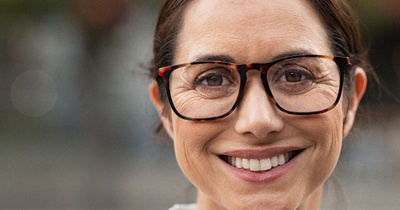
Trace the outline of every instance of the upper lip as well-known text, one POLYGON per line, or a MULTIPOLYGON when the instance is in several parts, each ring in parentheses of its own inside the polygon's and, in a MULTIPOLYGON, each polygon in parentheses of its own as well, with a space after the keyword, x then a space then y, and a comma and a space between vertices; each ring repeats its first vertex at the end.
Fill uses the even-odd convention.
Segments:
POLYGON ((276 147, 270 148, 250 149, 246 149, 232 150, 224 152, 219 155, 225 156, 229 156, 242 158, 251 159, 262 159, 269 158, 280 155, 285 153, 302 150, 305 148, 289 146, 291 147, 276 147))

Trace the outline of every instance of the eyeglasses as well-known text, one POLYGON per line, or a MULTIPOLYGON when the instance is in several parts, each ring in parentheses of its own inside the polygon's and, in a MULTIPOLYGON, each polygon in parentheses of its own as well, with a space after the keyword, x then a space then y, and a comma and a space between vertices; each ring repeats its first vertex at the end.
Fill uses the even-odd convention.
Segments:
POLYGON ((219 119, 228 116, 239 104, 243 96, 244 89, 247 79, 247 72, 253 70, 259 71, 261 79, 268 95, 278 109, 289 114, 300 115, 308 115, 324 113, 334 108, 340 100, 343 84, 344 72, 351 66, 350 59, 346 57, 319 55, 296 55, 278 59, 267 63, 259 63, 237 64, 220 61, 201 61, 164 67, 159 69, 159 75, 164 81, 169 102, 175 114, 181 118, 194 121, 219 119))

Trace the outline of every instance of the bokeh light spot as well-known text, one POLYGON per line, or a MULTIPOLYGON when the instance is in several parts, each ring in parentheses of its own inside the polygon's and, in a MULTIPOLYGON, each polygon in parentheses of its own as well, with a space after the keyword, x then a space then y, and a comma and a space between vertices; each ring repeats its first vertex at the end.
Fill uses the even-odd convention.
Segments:
POLYGON ((57 87, 52 77, 43 71, 35 70, 30 70, 22 73, 15 79, 12 85, 10 94, 12 103, 17 110, 21 113, 28 116, 33 117, 37 117, 42 116, 48 113, 54 106, 57 100, 57 87))

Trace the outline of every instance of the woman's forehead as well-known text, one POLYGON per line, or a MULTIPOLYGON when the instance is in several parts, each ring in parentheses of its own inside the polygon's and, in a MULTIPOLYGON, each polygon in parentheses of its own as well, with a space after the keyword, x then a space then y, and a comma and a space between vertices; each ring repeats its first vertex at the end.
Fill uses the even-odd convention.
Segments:
POLYGON ((310 51, 323 54, 330 53, 327 41, 327 36, 317 13, 306 0, 255 0, 247 1, 243 0, 237 1, 229 0, 199 0, 191 3, 187 9, 183 19, 183 24, 179 33, 177 44, 177 59, 183 55, 182 62, 187 62, 190 57, 199 56, 194 54, 199 52, 212 54, 213 53, 226 54, 230 55, 233 51, 238 53, 238 55, 246 55, 249 59, 254 58, 253 55, 260 55, 260 50, 263 50, 263 56, 274 56, 274 53, 286 53, 287 48, 295 48, 295 50, 310 51), (260 49, 264 47, 269 49, 260 49))
POLYGON ((285 24, 302 25, 308 22, 314 23, 319 21, 318 15, 307 0, 250 0, 237 0, 199 0, 189 3, 188 7, 184 16, 184 22, 198 23, 193 27, 206 26, 213 26, 216 24, 221 23, 226 27, 238 26, 239 27, 264 24, 268 25, 279 24, 285 24))

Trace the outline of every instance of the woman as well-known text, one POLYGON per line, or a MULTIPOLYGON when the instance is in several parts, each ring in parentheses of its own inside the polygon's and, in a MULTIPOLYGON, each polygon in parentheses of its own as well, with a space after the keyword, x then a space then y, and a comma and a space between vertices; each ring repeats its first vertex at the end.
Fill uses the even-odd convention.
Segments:
POLYGON ((343 140, 351 130, 359 103, 364 93, 367 83, 366 72, 368 64, 365 58, 354 16, 347 4, 341 0, 282 0, 222 1, 208 0, 167 0, 162 8, 155 32, 154 59, 152 71, 153 81, 150 86, 151 97, 159 113, 164 128, 173 140, 177 161, 182 171, 198 190, 197 204, 189 207, 193 209, 319 209, 324 185, 337 164, 343 140))

